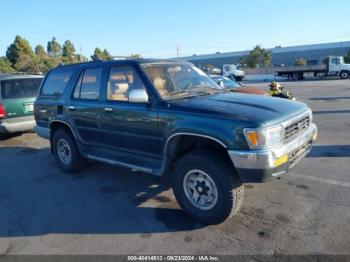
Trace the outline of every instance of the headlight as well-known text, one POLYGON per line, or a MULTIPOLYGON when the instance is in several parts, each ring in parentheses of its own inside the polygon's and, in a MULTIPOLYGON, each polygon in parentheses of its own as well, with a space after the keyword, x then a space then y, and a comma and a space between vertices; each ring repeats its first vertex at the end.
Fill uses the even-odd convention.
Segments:
POLYGON ((265 128, 251 129, 244 129, 244 131, 245 135, 250 147, 254 149, 256 149, 268 147, 275 145, 283 141, 283 127, 281 126, 276 126, 274 127, 265 128))

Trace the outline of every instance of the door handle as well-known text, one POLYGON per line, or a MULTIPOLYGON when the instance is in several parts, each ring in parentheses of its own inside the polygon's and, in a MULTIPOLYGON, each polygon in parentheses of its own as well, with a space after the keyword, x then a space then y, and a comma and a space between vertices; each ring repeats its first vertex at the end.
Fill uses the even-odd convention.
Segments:
POLYGON ((74 111, 76 109, 75 106, 70 106, 69 105, 68 110, 74 111))
POLYGON ((113 108, 107 107, 105 107, 104 110, 106 112, 113 112, 113 108))

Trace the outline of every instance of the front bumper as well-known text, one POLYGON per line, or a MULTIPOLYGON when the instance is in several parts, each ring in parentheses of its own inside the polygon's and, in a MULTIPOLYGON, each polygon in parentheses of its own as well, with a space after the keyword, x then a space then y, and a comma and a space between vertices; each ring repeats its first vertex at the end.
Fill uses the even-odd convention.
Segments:
POLYGON ((316 125, 312 123, 307 130, 294 139, 289 142, 269 149, 259 150, 249 150, 243 151, 229 150, 228 152, 232 161, 241 180, 246 183, 256 183, 268 181, 279 177, 283 174, 286 173, 293 167, 307 154, 308 154, 317 136, 317 129, 316 125), (280 159, 286 159, 282 163, 278 163, 280 159))
POLYGON ((33 116, 28 116, 26 117, 22 117, 10 118, 0 119, 0 133, 12 133, 29 131, 33 130, 35 125, 35 121, 33 116))

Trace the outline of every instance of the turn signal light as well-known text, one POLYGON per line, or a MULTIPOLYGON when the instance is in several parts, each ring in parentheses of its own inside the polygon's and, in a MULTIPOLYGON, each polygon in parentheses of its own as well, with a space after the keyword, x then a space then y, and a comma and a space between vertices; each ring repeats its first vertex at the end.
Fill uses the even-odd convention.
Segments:
POLYGON ((251 145, 256 146, 258 145, 258 134, 254 131, 248 131, 246 134, 249 141, 251 145))

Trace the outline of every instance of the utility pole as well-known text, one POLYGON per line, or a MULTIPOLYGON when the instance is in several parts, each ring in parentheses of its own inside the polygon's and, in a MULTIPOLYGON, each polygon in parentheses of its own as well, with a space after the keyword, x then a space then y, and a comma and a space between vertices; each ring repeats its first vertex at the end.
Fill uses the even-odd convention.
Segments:
POLYGON ((79 53, 80 53, 79 58, 80 61, 78 62, 83 62, 82 53, 82 46, 80 46, 79 53))
POLYGON ((176 53, 177 51, 177 57, 180 57, 181 53, 180 50, 181 52, 181 44, 177 44, 176 53))

